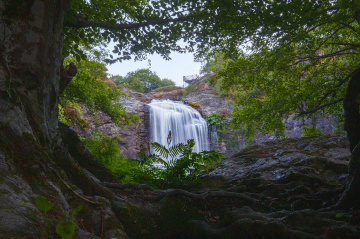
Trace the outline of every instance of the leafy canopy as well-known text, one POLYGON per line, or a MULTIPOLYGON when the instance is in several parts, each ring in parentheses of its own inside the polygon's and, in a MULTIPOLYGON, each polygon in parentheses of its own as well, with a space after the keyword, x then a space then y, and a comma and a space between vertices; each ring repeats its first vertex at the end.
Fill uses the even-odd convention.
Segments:
POLYGON ((168 60, 170 51, 196 50, 197 59, 207 59, 220 53, 231 60, 219 76, 221 87, 237 100, 232 122, 235 127, 244 127, 250 135, 258 127, 263 133, 274 132, 278 137, 282 136, 285 126, 282 120, 292 113, 302 116, 316 112, 325 114, 338 111, 344 94, 344 89, 350 74, 357 66, 360 45, 359 40, 360 4, 359 0, 283 0, 277 1, 231 0, 194 1, 190 0, 137 1, 93 0, 71 0, 71 6, 65 15, 64 32, 64 53, 79 56, 84 55, 89 51, 111 43, 115 46, 113 52, 106 58, 108 63, 129 59, 133 56, 137 59, 142 59, 148 54, 158 53, 168 60), (179 43, 180 38, 186 43, 186 47, 181 47, 179 43))
POLYGON ((193 50, 196 44, 199 56, 204 56, 210 51, 216 52, 225 50, 229 54, 238 52, 239 46, 244 43, 251 41, 254 46, 261 46, 267 42, 274 44, 275 40, 288 40, 290 34, 296 33, 297 28, 301 28, 312 27, 312 22, 317 21, 327 20, 328 16, 326 9, 335 5, 332 0, 325 1, 305 0, 286 1, 218 0, 207 1, 179 0, 146 1, 142 0, 123 1, 110 0, 71 0, 71 6, 65 15, 64 30, 64 55, 82 55, 95 46, 108 45, 112 43, 114 47, 112 53, 107 59, 108 63, 129 59, 133 56, 137 59, 142 59, 148 54, 158 53, 168 60, 170 51, 178 51, 193 50), (186 43, 186 47, 181 47, 179 39, 186 43))
MULTIPOLYGON (((360 5, 360 1, 263 1, 263 7, 253 2, 253 10, 258 13, 258 17, 249 15, 253 20, 252 24, 243 28, 245 35, 237 43, 248 43, 238 48, 234 57, 229 58, 230 52, 226 55, 228 59, 212 80, 221 92, 236 100, 236 104, 232 116, 232 124, 237 128, 245 129, 245 136, 250 139, 257 129, 264 133, 275 133, 275 136, 283 137, 286 126, 286 120, 290 114, 295 114, 299 119, 316 113, 325 116, 330 114, 340 115, 342 110, 342 103, 351 73, 359 67, 360 60, 359 17, 356 12, 360 5)), ((228 50, 219 47, 211 50, 214 53, 228 50)))
POLYGON ((356 33, 356 29, 351 25, 359 17, 355 13, 360 4, 358 0, 292 0, 268 1, 246 0, 202 0, 198 1, 188 0, 171 0, 153 1, 135 0, 129 1, 103 0, 70 0, 71 5, 65 14, 64 31, 64 55, 81 55, 100 46, 112 44, 114 48, 112 53, 107 60, 108 63, 129 59, 133 56, 137 59, 142 59, 148 54, 158 53, 168 60, 170 51, 177 51, 194 50, 195 44, 198 57, 204 57, 210 53, 225 52, 229 55, 237 56, 238 52, 247 47, 256 52, 265 47, 274 47, 292 43, 306 44, 312 42, 311 35, 320 29, 325 27, 330 34, 322 36, 324 40, 333 33, 345 28, 356 33), (181 47, 179 40, 183 40, 187 44, 186 47, 181 47))

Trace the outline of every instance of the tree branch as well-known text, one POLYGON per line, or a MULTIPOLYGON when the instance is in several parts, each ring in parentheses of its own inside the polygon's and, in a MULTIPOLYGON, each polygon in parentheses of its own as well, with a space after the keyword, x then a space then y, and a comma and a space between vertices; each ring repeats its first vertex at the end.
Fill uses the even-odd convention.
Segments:
POLYGON ((340 25, 341 23, 344 27, 345 26, 349 28, 358 35, 360 35, 358 31, 356 31, 356 29, 352 26, 350 24, 355 21, 351 21, 350 23, 340 22, 340 25))
POLYGON ((341 102, 345 99, 343 98, 341 98, 332 102, 327 103, 319 106, 311 110, 307 111, 302 111, 296 116, 298 117, 303 115, 310 114, 314 113, 321 109, 334 104, 341 102))
POLYGON ((343 52, 346 51, 352 50, 358 48, 356 47, 351 47, 349 48, 345 48, 347 49, 340 50, 336 52, 324 55, 322 55, 310 56, 301 58, 297 58, 297 61, 291 65, 288 66, 290 67, 296 65, 296 64, 312 60, 314 60, 326 58, 337 56, 346 55, 355 55, 360 54, 360 53, 356 52, 343 52))
POLYGON ((360 47, 360 44, 350 43, 325 43, 328 45, 334 45, 347 46, 360 47))
POLYGON ((346 27, 344 26, 341 27, 337 29, 329 36, 324 39, 315 51, 316 53, 326 42, 326 41, 333 37, 337 32, 346 27))
POLYGON ((340 87, 342 85, 350 79, 355 73, 356 72, 360 70, 360 65, 357 66, 359 67, 357 67, 343 79, 336 84, 333 88, 333 89, 327 92, 320 100, 318 104, 313 110, 305 111, 304 111, 299 108, 300 110, 300 114, 299 112, 298 116, 302 116, 302 115, 314 113, 318 110, 325 107, 335 104, 339 102, 343 101, 344 98, 341 98, 332 102, 327 103, 322 105, 321 104, 328 96, 336 91, 336 88, 340 87))
POLYGON ((105 29, 110 30, 115 30, 134 29, 142 27, 157 25, 163 25, 163 24, 179 22, 184 21, 189 21, 193 17, 189 16, 182 16, 184 17, 173 18, 163 19, 145 22, 135 23, 117 24, 113 24, 105 22, 99 22, 91 20, 87 20, 79 17, 75 17, 72 21, 69 21, 65 20, 64 25, 65 26, 77 28, 83 28, 92 27, 105 29))

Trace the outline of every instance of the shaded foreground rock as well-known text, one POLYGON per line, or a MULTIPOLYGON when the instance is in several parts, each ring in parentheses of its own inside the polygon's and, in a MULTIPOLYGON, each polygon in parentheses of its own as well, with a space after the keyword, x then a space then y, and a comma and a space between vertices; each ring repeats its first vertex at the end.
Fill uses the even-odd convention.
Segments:
POLYGON ((76 233, 74 238, 244 238, 302 238, 359 238, 360 212, 355 210, 343 211, 328 208, 336 203, 343 188, 343 183, 347 174, 347 165, 350 157, 347 140, 342 136, 327 136, 315 138, 293 139, 269 142, 247 148, 220 163, 210 172, 201 177, 197 185, 186 185, 187 191, 181 189, 155 190, 145 185, 119 185, 111 173, 94 159, 84 147, 73 131, 67 126, 60 124, 62 144, 55 148, 53 154, 34 142, 32 136, 25 134, 14 141, 17 145, 7 144, 10 134, 0 134, 1 142, 5 143, 0 151, 0 238, 57 238, 55 231, 56 224, 68 216, 71 209, 83 204, 76 221, 76 233), (38 210, 35 204, 35 198, 39 195, 43 195, 54 204, 54 208, 46 214, 38 210), (33 160, 27 160, 30 154, 33 160))
POLYGON ((266 238, 360 238, 359 229, 360 213, 356 211, 341 211, 327 208, 334 205, 343 189, 343 183, 347 173, 347 167, 350 157, 347 139, 342 136, 325 136, 316 138, 294 139, 270 142, 250 147, 222 161, 213 170, 202 177, 198 185, 190 191, 174 190, 157 191, 146 188, 137 189, 133 187, 114 189, 118 197, 113 203, 113 207, 130 238, 266 238))
POLYGON ((82 205, 82 209, 74 220, 76 228, 75 239, 99 238, 103 235, 108 235, 108 238, 128 238, 112 209, 111 201, 116 197, 110 190, 100 185, 99 181, 109 181, 116 182, 116 178, 87 151, 75 133, 68 126, 60 124, 62 143, 55 146, 52 151, 35 141, 33 135, 24 133, 21 135, 14 133, 10 127, 3 126, 0 135, 0 239, 35 238, 59 238, 55 230, 57 223, 67 221, 72 209, 82 205), (47 213, 40 211, 36 204, 37 196, 43 196, 54 205, 47 213))

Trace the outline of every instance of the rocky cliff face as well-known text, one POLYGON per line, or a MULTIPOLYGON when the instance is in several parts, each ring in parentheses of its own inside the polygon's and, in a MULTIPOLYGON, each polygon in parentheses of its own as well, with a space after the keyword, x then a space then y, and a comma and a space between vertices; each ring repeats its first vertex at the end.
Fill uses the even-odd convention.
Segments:
POLYGON ((89 122, 91 126, 85 130, 76 129, 77 133, 82 137, 86 137, 90 135, 95 128, 99 128, 102 133, 108 137, 116 139, 119 146, 119 152, 129 158, 137 158, 137 152, 139 152, 142 144, 146 148, 149 141, 149 110, 147 104, 153 99, 168 99, 176 101, 180 101, 184 91, 181 87, 164 87, 147 94, 138 92, 125 88, 121 89, 130 97, 119 99, 119 103, 121 103, 129 113, 135 112, 140 118, 140 122, 127 127, 128 128, 122 128, 117 126, 112 123, 110 118, 101 112, 97 112, 98 120, 96 120, 87 113, 85 108, 82 113, 85 120, 89 122))
MULTIPOLYGON (((212 113, 217 113, 223 116, 223 120, 227 123, 230 123, 230 118, 227 114, 232 112, 233 109, 232 100, 221 97, 214 93, 214 89, 205 79, 197 83, 197 87, 182 99, 189 104, 194 106, 202 113, 203 117, 207 117, 212 113)), ((287 120, 287 128, 285 131, 285 135, 289 138, 300 138, 302 133, 302 127, 305 125, 314 125, 325 134, 331 134, 334 129, 335 120, 332 118, 324 118, 316 115, 310 119, 306 118, 304 122, 294 119, 294 116, 290 116, 287 120)), ((219 142, 213 142, 213 147, 221 151, 226 155, 230 155, 247 146, 248 142, 242 136, 241 130, 234 130, 229 128, 229 132, 219 137, 219 142)), ((256 132, 252 144, 259 144, 274 139, 274 135, 264 135, 256 132)))
MULTIPOLYGON (((224 117, 222 118, 227 124, 231 121, 228 115, 233 109, 232 100, 221 97, 214 93, 213 88, 205 79, 196 83, 196 87, 186 95, 185 89, 178 87, 166 87, 157 89, 151 93, 145 94, 137 92, 124 88, 123 91, 129 95, 129 98, 119 99, 119 102, 126 108, 127 112, 135 112, 141 119, 141 121, 126 128, 122 128, 115 125, 111 122, 110 118, 100 112, 98 114, 99 120, 95 120, 90 117, 84 109, 83 115, 85 119, 90 122, 91 127, 85 131, 77 130, 79 135, 85 137, 89 135, 95 128, 99 128, 102 133, 111 138, 116 138, 118 144, 120 148, 119 151, 127 157, 132 158, 137 158, 136 154, 140 149, 140 144, 146 146, 149 141, 149 111, 147 105, 152 99, 169 99, 175 101, 182 101, 200 111, 204 119, 212 113, 217 113, 224 117)), ((221 151, 228 156, 249 145, 242 135, 242 131, 232 129, 228 126, 228 131, 211 140, 211 147, 221 151)), ((295 116, 290 116, 287 121, 287 128, 284 134, 289 138, 300 138, 303 125, 315 125, 326 134, 331 134, 334 127, 334 118, 313 117, 302 122, 293 118, 295 116)), ((256 132, 252 144, 259 144, 274 139, 274 135, 264 135, 256 132)))

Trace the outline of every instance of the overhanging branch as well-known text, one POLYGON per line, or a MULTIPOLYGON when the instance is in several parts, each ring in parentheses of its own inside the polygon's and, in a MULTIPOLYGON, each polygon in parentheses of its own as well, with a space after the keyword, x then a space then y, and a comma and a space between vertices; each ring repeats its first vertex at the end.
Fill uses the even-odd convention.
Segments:
POLYGON ((300 112, 298 115, 298 117, 303 115, 310 114, 314 113, 320 109, 340 102, 345 98, 341 98, 337 100, 324 104, 321 103, 330 95, 336 91, 336 89, 343 85, 346 82, 353 76, 355 72, 359 71, 360 67, 360 65, 357 67, 350 73, 344 78, 337 83, 332 89, 323 95, 318 104, 314 109, 307 111, 305 111, 300 108, 300 112))
POLYGON ((173 18, 163 19, 151 21, 135 23, 117 24, 113 24, 106 22, 100 22, 91 20, 87 20, 82 18, 74 18, 70 21, 65 20, 64 25, 65 26, 77 28, 83 28, 92 27, 110 30, 116 30, 133 29, 150 26, 167 24, 168 23, 172 23, 184 21, 190 21, 192 18, 192 16, 182 16, 184 17, 173 18))
POLYGON ((310 114, 317 112, 319 110, 328 106, 336 104, 343 101, 344 99, 345 98, 341 98, 332 102, 327 103, 319 106, 311 110, 307 111, 300 111, 300 113, 296 116, 298 117, 303 115, 310 114))

